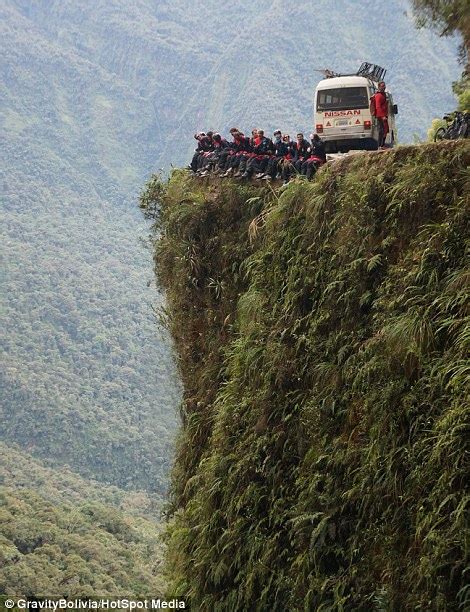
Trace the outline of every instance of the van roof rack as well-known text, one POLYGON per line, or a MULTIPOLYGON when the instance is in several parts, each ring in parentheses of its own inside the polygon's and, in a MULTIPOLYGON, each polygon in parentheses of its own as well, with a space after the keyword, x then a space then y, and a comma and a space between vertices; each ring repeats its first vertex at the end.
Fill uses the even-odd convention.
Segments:
POLYGON ((355 73, 340 73, 333 71, 329 69, 321 69, 317 71, 322 73, 325 78, 330 78, 348 76, 362 76, 370 79, 375 82, 382 81, 387 71, 385 69, 378 65, 367 62, 363 62, 359 68, 355 73))
POLYGON ((387 70, 378 65, 367 62, 363 62, 358 70, 356 74, 359 76, 363 76, 369 78, 374 81, 378 82, 384 79, 387 70))

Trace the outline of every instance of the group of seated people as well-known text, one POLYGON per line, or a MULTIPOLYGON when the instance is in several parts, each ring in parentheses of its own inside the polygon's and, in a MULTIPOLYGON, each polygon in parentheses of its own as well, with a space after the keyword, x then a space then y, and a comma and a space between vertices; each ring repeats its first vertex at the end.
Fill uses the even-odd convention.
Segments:
POLYGON ((254 178, 268 180, 282 179, 286 184, 294 175, 303 175, 310 180, 319 166, 326 162, 325 145, 317 134, 310 134, 310 141, 306 140, 302 133, 298 133, 296 141, 291 140, 288 134, 282 134, 280 130, 273 131, 273 140, 265 136, 262 129, 253 129, 251 137, 246 136, 236 128, 231 128, 230 133, 233 141, 228 141, 219 134, 212 132, 201 132, 194 134, 198 144, 190 165, 190 169, 199 176, 206 176, 211 173, 219 176, 228 177, 232 176, 244 179, 254 178))

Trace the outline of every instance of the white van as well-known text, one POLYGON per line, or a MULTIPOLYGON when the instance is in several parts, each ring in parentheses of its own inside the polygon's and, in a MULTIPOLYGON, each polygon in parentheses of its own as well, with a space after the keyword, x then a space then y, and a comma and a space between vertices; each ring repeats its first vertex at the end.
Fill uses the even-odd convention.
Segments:
MULTIPOLYGON (((377 82, 365 76, 353 75, 347 76, 336 76, 324 79, 316 86, 314 105, 314 112, 315 130, 325 143, 327 152, 331 153, 342 152, 354 149, 374 150, 378 148, 378 128, 377 121, 370 113, 370 99, 377 90, 377 82)), ((389 133, 386 140, 386 146, 393 146, 396 142, 396 133, 395 116, 398 111, 390 93, 386 91, 389 104, 389 133)))

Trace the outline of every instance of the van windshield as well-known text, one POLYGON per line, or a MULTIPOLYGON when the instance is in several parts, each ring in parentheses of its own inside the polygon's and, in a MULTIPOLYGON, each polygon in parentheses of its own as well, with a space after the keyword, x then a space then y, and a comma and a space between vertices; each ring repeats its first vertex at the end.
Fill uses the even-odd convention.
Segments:
POLYGON ((369 107, 369 101, 366 87, 346 87, 340 88, 319 91, 317 97, 317 111, 334 110, 365 109, 369 107))

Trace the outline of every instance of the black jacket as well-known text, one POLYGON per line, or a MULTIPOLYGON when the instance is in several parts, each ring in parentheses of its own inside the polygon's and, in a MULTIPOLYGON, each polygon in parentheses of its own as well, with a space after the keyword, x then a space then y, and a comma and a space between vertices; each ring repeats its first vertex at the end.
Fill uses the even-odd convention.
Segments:
POLYGON ((283 157, 289 153, 289 148, 290 150, 289 144, 286 142, 281 140, 281 141, 273 143, 274 147, 274 154, 278 157, 283 157))
POLYGON ((292 148, 293 149, 293 153, 294 159, 296 161, 302 157, 306 157, 309 154, 310 150, 310 146, 308 141, 304 139, 300 145, 299 144, 298 142, 295 142, 292 148))
POLYGON ((252 148, 250 141, 250 138, 246 136, 241 137, 238 142, 234 140, 233 142, 229 144, 230 147, 233 151, 238 152, 251 152, 252 148))
POLYGON ((225 139, 220 139, 222 140, 218 142, 216 141, 213 142, 212 157, 217 157, 221 155, 222 151, 224 151, 229 145, 228 141, 225 139))
POLYGON ((255 153, 258 155, 268 155, 273 154, 274 150, 274 146, 272 141, 268 138, 267 137, 263 137, 263 138, 259 144, 254 146, 253 151, 255 153))
POLYGON ((317 141, 313 140, 311 141, 310 150, 310 154, 318 157, 324 161, 326 161, 326 156, 325 145, 323 141, 319 140, 317 141))
POLYGON ((211 151, 214 149, 213 141, 210 138, 206 137, 202 137, 198 142, 197 146, 196 151, 200 152, 204 152, 211 151))

